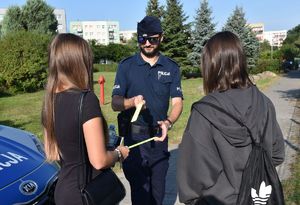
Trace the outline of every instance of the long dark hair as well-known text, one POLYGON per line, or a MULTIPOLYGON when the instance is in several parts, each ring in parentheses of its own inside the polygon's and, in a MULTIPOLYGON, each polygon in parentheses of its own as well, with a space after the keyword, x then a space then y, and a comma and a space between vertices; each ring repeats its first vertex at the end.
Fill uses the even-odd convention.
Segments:
POLYGON ((54 132, 54 103, 56 90, 64 84, 64 80, 68 80, 72 84, 75 89, 81 90, 88 89, 93 90, 93 80, 92 69, 93 57, 91 49, 86 41, 80 37, 73 34, 57 34, 52 41, 49 47, 48 54, 48 62, 49 70, 45 95, 42 111, 42 123, 45 133, 45 148, 47 160, 52 161, 57 160, 59 152, 56 138, 54 132))
POLYGON ((247 67, 246 58, 242 45, 238 37, 234 33, 227 31, 219 32, 209 39, 205 45, 202 53, 201 62, 203 77, 203 82, 204 92, 207 94, 214 91, 224 91, 229 89, 238 88, 244 88, 248 87, 253 84, 249 78, 247 71, 247 67))

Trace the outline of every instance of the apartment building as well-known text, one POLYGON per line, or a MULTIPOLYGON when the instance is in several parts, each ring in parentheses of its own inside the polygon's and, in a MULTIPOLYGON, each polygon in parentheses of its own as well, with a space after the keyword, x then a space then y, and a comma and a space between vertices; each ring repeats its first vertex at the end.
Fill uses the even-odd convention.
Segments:
POLYGON ((287 30, 269 31, 265 31, 264 28, 264 24, 262 23, 251 23, 253 24, 248 24, 248 25, 255 34, 257 39, 260 41, 258 42, 264 42, 262 41, 267 40, 270 44, 272 46, 281 47, 284 40, 286 39, 287 35, 287 30))
POLYGON ((254 33, 259 42, 263 42, 264 40, 264 35, 263 37, 264 29, 264 24, 262 23, 252 23, 248 24, 248 25, 254 33))
POLYGON ((57 30, 58 33, 66 33, 67 31, 66 21, 66 17, 65 10, 63 9, 54 9, 54 12, 53 12, 56 18, 58 23, 57 30))
POLYGON ((86 40, 95 40, 99 44, 107 45, 110 43, 116 43, 116 44, 120 43, 120 39, 119 22, 117 21, 71 21, 70 24, 69 32, 78 35, 82 37, 86 40))
POLYGON ((272 46, 281 47, 284 40, 286 39, 287 35, 287 30, 281 30, 277 31, 265 31, 264 34, 264 40, 267 40, 270 44, 272 46))
POLYGON ((134 35, 138 32, 135 30, 123 30, 125 31, 120 31, 120 42, 122 43, 126 43, 134 37, 134 35))

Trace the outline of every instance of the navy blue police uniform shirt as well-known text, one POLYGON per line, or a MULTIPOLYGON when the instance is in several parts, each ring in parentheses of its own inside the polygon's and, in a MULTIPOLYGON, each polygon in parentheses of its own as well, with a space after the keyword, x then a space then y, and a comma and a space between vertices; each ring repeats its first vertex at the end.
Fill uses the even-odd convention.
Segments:
MULTIPOLYGON (((179 65, 172 60, 164 55, 160 54, 158 60, 155 65, 152 66, 143 60, 139 52, 137 54, 125 59, 120 62, 116 76, 112 94, 122 96, 126 98, 130 98, 139 95, 143 95, 144 99, 146 102, 146 109, 142 109, 138 118, 134 124, 145 126, 158 126, 157 121, 166 120, 169 106, 169 102, 170 98, 179 97, 183 98, 181 86, 179 65)), ((131 108, 122 112, 131 118, 134 114, 135 108, 131 108)))

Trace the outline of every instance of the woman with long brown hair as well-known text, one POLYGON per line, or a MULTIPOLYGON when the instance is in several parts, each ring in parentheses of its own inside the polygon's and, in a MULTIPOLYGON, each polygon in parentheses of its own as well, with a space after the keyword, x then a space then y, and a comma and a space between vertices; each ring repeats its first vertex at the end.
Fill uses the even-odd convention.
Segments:
POLYGON ((275 109, 270 99, 263 94, 251 81, 248 76, 246 59, 241 42, 236 35, 228 31, 224 31, 216 34, 208 40, 203 50, 201 63, 203 76, 203 86, 206 96, 199 101, 193 104, 191 114, 182 139, 179 149, 177 168, 177 181, 180 201, 186 204, 211 205, 235 205, 238 197, 243 172, 252 147, 252 140, 246 128, 229 116, 233 116, 249 128, 256 142, 258 142, 260 134, 266 123, 266 134, 263 144, 271 158, 275 167, 284 161, 284 142, 281 130, 276 119, 275 109))
POLYGON ((128 147, 120 146, 113 151, 107 151, 106 146, 108 136, 107 129, 107 125, 100 108, 98 99, 93 91, 92 61, 93 59, 91 50, 87 42, 80 37, 72 34, 59 34, 52 41, 49 48, 49 56, 48 60, 49 66, 49 73, 42 113, 42 122, 44 129, 45 152, 48 161, 54 161, 59 160, 61 167, 55 191, 55 201, 57 205, 74 204, 82 204, 78 183, 78 179, 81 168, 81 154, 79 151, 79 123, 78 114, 79 100, 81 92, 85 90, 90 90, 86 95, 83 102, 82 115, 82 128, 88 155, 89 161, 93 168, 93 176, 96 176, 100 169, 110 167, 115 164, 118 160, 124 160, 128 155, 129 151, 128 147))

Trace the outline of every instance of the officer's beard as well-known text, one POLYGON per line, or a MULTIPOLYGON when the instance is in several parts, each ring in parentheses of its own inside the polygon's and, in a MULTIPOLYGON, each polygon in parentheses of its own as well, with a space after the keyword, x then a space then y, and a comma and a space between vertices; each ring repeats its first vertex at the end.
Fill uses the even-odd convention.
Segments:
MULTIPOLYGON (((145 47, 140 46, 140 49, 141 51, 146 57, 151 58, 152 58, 158 55, 159 53, 160 47, 159 43, 157 46, 155 46, 151 52, 147 52, 145 49, 145 47)), ((149 46, 150 47, 153 45, 149 46)))

